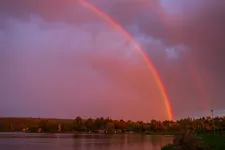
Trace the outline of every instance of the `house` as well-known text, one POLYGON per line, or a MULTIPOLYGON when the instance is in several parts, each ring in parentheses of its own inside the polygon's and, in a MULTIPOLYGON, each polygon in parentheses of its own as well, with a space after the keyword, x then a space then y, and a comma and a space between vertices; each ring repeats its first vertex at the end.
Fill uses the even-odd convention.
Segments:
POLYGON ((30 129, 27 127, 26 127, 22 129, 22 132, 26 132, 30 129))
POLYGON ((61 132, 62 130, 62 125, 60 124, 58 124, 58 132, 61 132))
POLYGON ((94 130, 98 133, 102 133, 101 134, 105 133, 105 130, 104 130, 98 129, 100 130, 94 130))
POLYGON ((114 132, 115 134, 119 134, 122 133, 122 130, 118 129, 115 129, 114 132))
POLYGON ((38 133, 44 132, 43 131, 43 129, 42 128, 38 128, 38 133))

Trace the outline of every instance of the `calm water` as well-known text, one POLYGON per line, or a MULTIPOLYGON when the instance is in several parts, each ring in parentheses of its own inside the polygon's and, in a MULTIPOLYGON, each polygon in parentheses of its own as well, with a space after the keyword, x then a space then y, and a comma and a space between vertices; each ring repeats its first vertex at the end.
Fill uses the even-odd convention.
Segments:
POLYGON ((153 136, 145 135, 147 136, 139 135, 84 135, 62 134, 44 134, 16 133, 0 133, 0 149, 3 150, 160 150, 162 146, 172 142, 173 138, 172 136, 153 136))

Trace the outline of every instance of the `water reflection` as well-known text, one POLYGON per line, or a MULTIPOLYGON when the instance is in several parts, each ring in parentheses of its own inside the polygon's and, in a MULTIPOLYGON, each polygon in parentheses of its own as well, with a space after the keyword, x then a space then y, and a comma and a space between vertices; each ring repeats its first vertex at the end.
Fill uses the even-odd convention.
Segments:
POLYGON ((0 133, 0 149, 15 150, 50 150, 48 149, 57 150, 160 150, 162 146, 172 142, 173 137, 158 136, 140 135, 123 135, 125 134, 117 135, 91 134, 82 135, 76 134, 77 135, 69 134, 35 134, 13 133, 10 134, 6 133, 0 133))
POLYGON ((104 149, 111 150, 115 150, 119 149, 124 150, 138 150, 136 149, 143 150, 147 149, 150 150, 159 150, 162 146, 172 142, 173 138, 173 137, 156 136, 140 135, 76 135, 75 138, 74 143, 73 145, 75 149, 84 150, 106 150, 104 149))

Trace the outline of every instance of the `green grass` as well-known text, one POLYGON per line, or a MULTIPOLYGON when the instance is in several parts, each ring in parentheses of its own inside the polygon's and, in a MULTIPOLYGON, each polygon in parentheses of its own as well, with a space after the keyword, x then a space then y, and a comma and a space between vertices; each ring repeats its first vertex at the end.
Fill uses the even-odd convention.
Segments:
POLYGON ((202 138, 203 142, 208 145, 209 145, 211 150, 225 150, 225 135, 201 135, 198 137, 202 138))

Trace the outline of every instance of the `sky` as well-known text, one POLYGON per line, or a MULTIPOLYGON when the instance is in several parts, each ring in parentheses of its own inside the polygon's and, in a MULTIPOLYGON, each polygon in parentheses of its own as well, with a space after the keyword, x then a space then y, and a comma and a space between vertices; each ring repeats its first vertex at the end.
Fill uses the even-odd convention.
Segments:
POLYGON ((142 50, 151 61, 158 73, 169 98, 174 118, 209 116, 212 108, 216 115, 225 115, 225 58, 225 35, 224 31, 225 23, 225 0, 214 1, 210 0, 106 0, 87 0, 87 2, 96 7, 113 19, 127 32, 132 36, 133 40, 128 39, 121 31, 101 16, 87 7, 84 2, 76 0, 0 0, 0 7, 0 117, 44 117, 73 118, 77 116, 88 117, 108 117, 118 119, 142 120, 147 121, 154 119, 163 120, 168 118, 168 113, 166 109, 165 100, 152 72, 138 50, 137 43, 141 46, 142 50))

